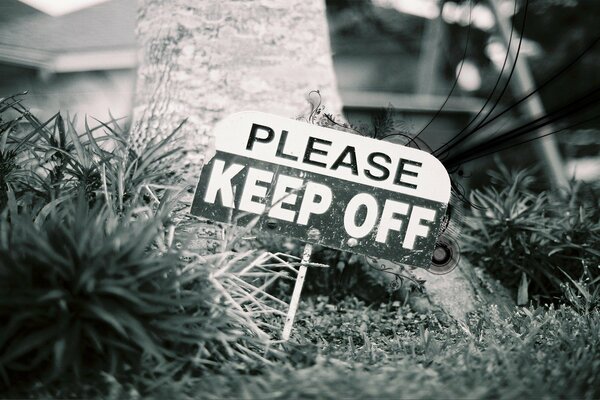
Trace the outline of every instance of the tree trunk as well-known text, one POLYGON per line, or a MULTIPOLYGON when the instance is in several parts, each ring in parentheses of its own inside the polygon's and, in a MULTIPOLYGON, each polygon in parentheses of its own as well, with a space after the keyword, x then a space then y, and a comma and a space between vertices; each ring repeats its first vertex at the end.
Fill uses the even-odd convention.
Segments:
MULTIPOLYGON (((341 110, 333 69, 325 11, 324 1, 286 0, 247 0, 243 1, 223 0, 141 0, 139 6, 137 36, 143 53, 138 73, 132 140, 138 149, 151 137, 165 137, 186 118, 182 131, 189 152, 187 160, 194 167, 199 167, 211 153, 210 132, 215 123, 226 116, 239 111, 252 110, 268 112, 291 118, 306 114, 308 104, 306 98, 310 90, 319 90, 329 113, 339 114, 341 110)), ((192 175, 197 178, 201 168, 196 168, 192 175)))
MULTIPOLYGON (((140 150, 149 139, 165 137, 187 118, 181 131, 188 151, 183 163, 191 167, 187 182, 193 184, 197 181, 202 163, 212 155, 211 130, 215 123, 229 114, 245 110, 264 111, 292 118, 308 114, 309 105, 305 99, 310 91, 319 89, 327 112, 338 115, 341 109, 333 69, 324 1, 288 0, 203 0, 140 0, 137 33, 142 52, 138 76, 131 141, 134 147, 140 150)), ((475 280, 471 268, 466 263, 449 275, 436 277, 426 273, 428 296, 426 301, 413 297, 414 306, 424 311, 433 303, 455 319, 461 319, 481 301, 473 287, 475 280)), ((215 242, 208 243, 204 235, 215 235, 215 229, 200 223, 184 224, 183 230, 194 237, 190 245, 196 251, 204 250, 215 242)))

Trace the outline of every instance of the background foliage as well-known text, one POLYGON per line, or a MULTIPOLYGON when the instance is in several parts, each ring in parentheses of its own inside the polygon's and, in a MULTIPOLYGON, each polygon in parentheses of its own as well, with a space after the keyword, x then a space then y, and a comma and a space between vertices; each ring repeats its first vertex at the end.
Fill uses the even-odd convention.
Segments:
POLYGON ((565 300, 580 309, 587 310, 598 306, 600 299, 600 252, 597 247, 600 242, 600 188, 597 183, 572 182, 568 190, 559 193, 550 191, 534 191, 536 181, 532 170, 511 171, 502 165, 499 170, 490 174, 492 185, 480 190, 473 190, 470 196, 472 206, 472 216, 466 220, 466 227, 462 235, 465 243, 461 248, 471 260, 490 271, 506 285, 516 290, 522 285, 543 304, 565 300))

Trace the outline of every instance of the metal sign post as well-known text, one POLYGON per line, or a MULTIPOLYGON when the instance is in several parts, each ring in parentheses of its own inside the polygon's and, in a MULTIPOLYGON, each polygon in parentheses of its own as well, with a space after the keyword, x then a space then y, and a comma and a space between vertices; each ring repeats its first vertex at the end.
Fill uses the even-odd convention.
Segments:
POLYGON ((310 260, 312 252, 312 245, 306 242, 304 249, 302 258, 290 303, 282 335, 282 339, 288 341, 290 336, 302 290, 307 271, 307 267, 306 265, 310 260))

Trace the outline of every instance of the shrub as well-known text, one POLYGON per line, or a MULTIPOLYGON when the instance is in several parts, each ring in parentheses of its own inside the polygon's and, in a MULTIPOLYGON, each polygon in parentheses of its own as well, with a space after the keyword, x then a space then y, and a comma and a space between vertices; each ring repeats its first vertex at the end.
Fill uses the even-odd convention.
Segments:
POLYGON ((597 306, 600 301, 600 253, 597 249, 600 242, 600 214, 598 188, 592 184, 571 182, 570 188, 562 193, 547 191, 536 193, 531 189, 535 181, 531 170, 510 171, 504 167, 492 174, 493 185, 471 193, 470 200, 473 205, 471 216, 466 219, 466 226, 461 235, 464 239, 463 251, 476 263, 487 269, 509 287, 516 289, 530 281, 529 291, 545 303, 558 300, 567 301, 580 308, 589 309, 597 306))
POLYGON ((52 210, 46 218, 40 219, 26 212, 6 213, 0 222, 0 322, 4 328, 0 337, 0 374, 5 385, 24 384, 38 381, 45 383, 58 379, 81 378, 91 372, 106 371, 114 374, 126 368, 139 368, 142 353, 158 364, 195 350, 197 345, 219 334, 217 328, 223 324, 211 317, 212 309, 210 287, 196 274, 192 280, 190 272, 184 273, 177 253, 168 249, 162 253, 154 244, 161 232, 161 218, 145 218, 140 214, 131 213, 120 218, 105 207, 90 207, 83 195, 72 201, 67 201, 52 210))
MULTIPOLYGON (((165 138, 151 141, 137 153, 128 145, 126 128, 113 118, 107 123, 98 121, 97 125, 91 128, 86 117, 83 132, 77 132, 77 118, 65 119, 59 112, 43 123, 33 115, 14 96, 0 101, 0 183, 12 189, 20 204, 28 204, 34 212, 52 202, 60 202, 83 191, 90 202, 99 201, 109 204, 116 212, 123 212, 128 208, 158 200, 157 190, 177 182, 176 173, 167 166, 181 155, 182 150, 179 145, 178 128, 165 138)), ((5 195, 0 201, 0 209, 6 205, 5 195)))
POLYGON ((128 145, 125 129, 114 119, 90 128, 86 120, 83 134, 76 131, 76 121, 57 114, 45 122, 38 121, 14 96, 0 101, 0 182, 3 187, 0 205, 0 323, 4 328, 0 334, 0 393, 21 396, 36 387, 42 397, 101 393, 103 389, 94 387, 102 373, 143 388, 151 388, 176 375, 197 374, 208 368, 219 368, 223 363, 236 368, 262 362, 273 353, 265 349, 265 343, 251 334, 249 317, 242 311, 233 309, 222 301, 210 278, 211 269, 229 261, 226 256, 207 260, 186 253, 182 246, 173 246, 173 229, 177 222, 173 215, 178 200, 172 195, 178 181, 168 162, 182 155, 175 131, 166 138, 150 142, 138 154, 128 145))

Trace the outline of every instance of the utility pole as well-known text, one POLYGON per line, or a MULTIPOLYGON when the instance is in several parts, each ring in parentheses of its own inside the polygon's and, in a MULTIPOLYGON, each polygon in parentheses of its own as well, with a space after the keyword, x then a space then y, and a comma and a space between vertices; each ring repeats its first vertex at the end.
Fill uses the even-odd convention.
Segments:
POLYGON ((445 24, 440 15, 433 20, 427 20, 424 34, 421 43, 421 52, 419 58, 419 65, 417 73, 416 93, 429 95, 433 94, 435 89, 439 87, 440 63, 443 45, 445 24))
MULTIPOLYGON (((513 64, 516 63, 513 75, 510 81, 512 89, 516 96, 525 96, 532 92, 535 88, 535 84, 524 54, 520 54, 517 59, 517 47, 513 45, 508 46, 511 33, 511 21, 503 15, 498 6, 499 0, 488 0, 488 3, 495 17, 499 31, 509 54, 509 58, 513 64)), ((568 186, 568 182, 560 153, 556 142, 554 136, 549 135, 554 129, 550 123, 538 129, 538 136, 541 137, 533 142, 540 157, 546 165, 545 172, 553 187, 560 189, 568 186)), ((538 93, 535 93, 522 103, 521 109, 523 113, 533 119, 545 115, 545 109, 538 93)))

